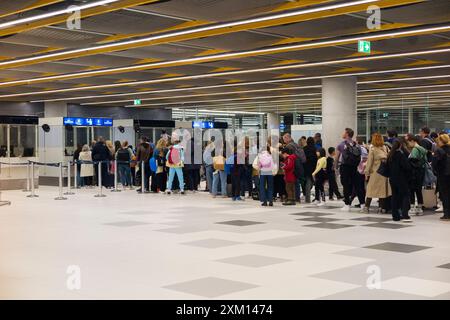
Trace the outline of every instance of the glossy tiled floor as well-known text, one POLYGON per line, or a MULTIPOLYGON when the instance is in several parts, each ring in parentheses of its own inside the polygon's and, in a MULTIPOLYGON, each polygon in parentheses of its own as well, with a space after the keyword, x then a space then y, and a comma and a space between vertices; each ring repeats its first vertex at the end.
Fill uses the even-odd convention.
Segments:
POLYGON ((413 218, 413 223, 393 223, 388 216, 374 214, 364 215, 354 212, 342 212, 334 208, 339 202, 329 202, 330 207, 298 206, 286 208, 277 203, 274 208, 261 208, 257 201, 233 202, 228 199, 212 199, 205 193, 182 195, 138 194, 132 190, 118 193, 106 192, 107 198, 94 198, 95 190, 80 190, 65 201, 55 201, 56 189, 43 187, 39 190, 40 198, 26 198, 25 193, 17 191, 3 192, 2 197, 12 201, 12 205, 0 207, 0 298, 65 299, 203 299, 207 298, 222 299, 450 299, 450 223, 440 222, 438 214, 413 218), (70 290, 74 274, 69 266, 78 266, 80 271, 80 289, 70 290))

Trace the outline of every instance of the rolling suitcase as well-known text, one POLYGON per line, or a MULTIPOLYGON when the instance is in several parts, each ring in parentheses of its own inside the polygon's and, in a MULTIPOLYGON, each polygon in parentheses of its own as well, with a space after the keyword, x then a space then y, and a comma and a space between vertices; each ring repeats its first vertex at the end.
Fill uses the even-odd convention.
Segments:
POLYGON ((424 188, 422 191, 423 196, 424 204, 423 204, 426 209, 432 209, 437 207, 438 200, 437 197, 436 190, 433 186, 432 188, 424 188))

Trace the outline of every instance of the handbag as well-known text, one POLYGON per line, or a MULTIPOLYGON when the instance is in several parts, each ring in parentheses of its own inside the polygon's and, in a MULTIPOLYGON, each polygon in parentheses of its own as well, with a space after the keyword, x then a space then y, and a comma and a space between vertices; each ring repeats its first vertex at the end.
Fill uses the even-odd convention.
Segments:
POLYGON ((382 160, 380 163, 380 165, 377 171, 377 173, 384 177, 389 178, 390 174, 389 166, 387 160, 382 160))

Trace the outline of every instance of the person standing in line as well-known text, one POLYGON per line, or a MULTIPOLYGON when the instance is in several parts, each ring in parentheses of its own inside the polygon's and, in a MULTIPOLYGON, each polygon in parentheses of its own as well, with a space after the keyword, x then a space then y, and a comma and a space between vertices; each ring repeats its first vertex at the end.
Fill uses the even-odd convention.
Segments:
POLYGON ((149 181, 151 174, 150 164, 149 161, 153 153, 153 151, 148 141, 148 138, 144 136, 145 137, 141 137, 139 146, 137 149, 136 159, 138 168, 141 172, 141 180, 142 178, 142 164, 144 164, 144 185, 137 189, 137 192, 144 193, 149 193, 149 181))
MULTIPOLYGON (((101 162, 101 171, 102 185, 105 187, 109 187, 108 176, 108 165, 107 161, 112 160, 112 156, 108 148, 105 144, 104 138, 100 136, 97 143, 94 146, 92 150, 92 160, 97 162, 101 162)), ((95 174, 97 178, 97 184, 99 181, 98 164, 94 165, 95 170, 95 174)))
POLYGON ((425 166, 428 160, 427 150, 419 144, 420 139, 412 134, 408 133, 405 138, 406 140, 407 146, 410 151, 409 157, 409 161, 412 168, 412 175, 410 181, 410 200, 411 208, 409 214, 423 215, 423 206, 424 202, 422 190, 425 174, 425 166), (416 203, 416 197, 417 199, 417 206, 416 203))
POLYGON ((357 137, 357 143, 360 148, 361 154, 360 161, 357 168, 356 183, 353 189, 352 196, 352 202, 355 197, 358 197, 359 204, 355 205, 355 207, 360 208, 364 208, 365 204, 366 192, 366 188, 365 184, 366 180, 365 174, 365 170, 368 157, 368 146, 364 144, 364 140, 360 137, 357 137))
POLYGON ((157 167, 155 174, 157 190, 157 192, 165 192, 167 183, 166 157, 168 150, 167 148, 168 140, 161 138, 157 142, 153 155, 155 159, 157 167))
POLYGON ((343 198, 340 192, 337 184, 334 160, 336 153, 335 149, 334 147, 330 147, 329 146, 328 151, 329 156, 327 158, 327 171, 329 190, 328 188, 329 194, 329 200, 332 201, 334 197, 335 194, 337 199, 337 200, 341 200, 343 198))
MULTIPOLYGON (((231 176, 232 192, 232 201, 241 201, 245 200, 241 197, 241 181, 243 177, 244 173, 244 168, 245 164, 239 163, 238 154, 238 147, 235 141, 235 143, 233 155, 226 159, 225 170, 227 174, 231 176)), ((244 160, 245 162, 245 157, 244 160)))
POLYGON ((184 168, 184 150, 178 139, 174 139, 173 144, 169 149, 167 153, 166 160, 166 165, 169 169, 169 175, 166 189, 166 193, 170 195, 172 192, 172 186, 175 175, 176 175, 179 182, 180 193, 183 195, 185 194, 184 187, 183 166, 184 168))
POLYGON ((260 152, 256 158, 253 164, 254 169, 258 170, 259 174, 259 192, 261 204, 263 206, 273 206, 273 191, 274 181, 273 177, 278 170, 274 162, 271 151, 271 147, 268 145, 266 150, 260 152))
POLYGON ((306 145, 306 140, 307 140, 306 136, 302 136, 298 141, 298 144, 300 148, 304 148, 306 145))
POLYGON ((314 141, 316 149, 319 150, 321 147, 322 149, 322 144, 321 133, 315 133, 314 137, 314 141))
POLYGON ((214 148, 214 144, 212 141, 208 141, 203 153, 203 161, 205 169, 206 182, 206 186, 209 193, 212 194, 213 176, 214 171, 213 162, 213 158, 212 153, 215 147, 214 148))
POLYGON ((281 154, 284 160, 282 168, 284 172, 285 181, 286 185, 287 199, 282 205, 296 205, 295 196, 295 183, 297 182, 297 178, 295 175, 295 162, 297 157, 293 152, 291 148, 286 147, 282 149, 281 154))
MULTIPOLYGON (((83 186, 92 186, 93 182, 94 167, 93 164, 84 163, 80 163, 80 176, 83 181, 83 186)), ((81 153, 80 151, 78 160, 82 162, 91 162, 92 160, 92 153, 89 147, 86 143, 82 148, 81 153)))
MULTIPOLYGON (((124 141, 121 146, 117 151, 115 157, 117 164, 118 168, 117 169, 121 182, 123 188, 130 187, 128 188, 133 189, 131 181, 131 173, 130 162, 132 158, 132 153, 128 146, 128 141, 124 141)), ((118 148, 118 145, 115 146, 118 148)))
POLYGON ((398 140, 398 136, 397 131, 393 129, 388 129, 386 133, 387 134, 387 138, 385 142, 385 144, 389 149, 389 151, 392 147, 393 143, 397 140, 398 140))
MULTIPOLYGON (((186 180, 186 188, 184 189, 194 192, 198 191, 198 187, 200 183, 200 172, 201 162, 197 163, 195 161, 195 152, 194 152, 196 145, 199 142, 192 139, 190 141, 190 153, 187 157, 187 161, 184 164, 183 173, 186 180)), ((201 146, 198 147, 201 148, 201 146)))
POLYGON ((353 140, 354 132, 351 128, 345 128, 342 137, 343 141, 337 146, 336 159, 336 164, 339 168, 340 176, 344 191, 344 205, 341 210, 344 211, 350 211, 352 199, 351 198, 353 190, 358 184, 357 183, 358 173, 357 168, 361 160, 361 150, 359 145, 353 140))
POLYGON ((304 163, 304 167, 305 189, 304 187, 305 201, 307 203, 311 203, 311 190, 314 184, 312 174, 316 168, 318 159, 317 154, 317 150, 315 144, 314 137, 308 137, 306 146, 303 148, 306 158, 306 162, 304 163))
MULTIPOLYGON (((304 150, 304 148, 302 148, 296 143, 295 143, 290 134, 291 133, 285 133, 282 138, 284 143, 286 147, 290 149, 292 154, 295 154, 298 159, 300 159, 301 164, 304 166, 306 162, 306 156, 304 150)), ((300 202, 301 194, 301 186, 302 182, 300 178, 297 178, 297 181, 294 183, 295 187, 295 201, 300 202)), ((304 170, 300 170, 303 171, 304 173, 304 170)))
POLYGON ((408 160, 405 138, 399 138, 394 142, 391 150, 388 155, 387 162, 389 173, 389 181, 392 191, 392 216, 394 221, 402 221, 409 222, 411 219, 408 213, 410 208, 410 199, 409 182, 412 171, 411 165, 408 160))
MULTIPOLYGON (((226 158, 221 154, 215 153, 215 155, 212 159, 214 172, 213 171, 212 191, 212 195, 214 198, 218 196, 219 187, 220 185, 220 192, 223 198, 227 198, 227 174, 225 171, 225 164, 226 158)), ((218 152, 215 149, 214 152, 218 152)))
POLYGON ((371 138, 371 142, 372 146, 369 148, 368 158, 365 169, 365 173, 367 184, 367 188, 365 204, 364 208, 362 208, 361 213, 369 213, 371 203, 373 198, 379 198, 379 206, 378 213, 382 213, 382 208, 386 208, 384 201, 391 196, 391 190, 388 179, 377 172, 382 162, 386 161, 389 151, 388 147, 384 143, 383 137, 378 133, 374 133, 371 138))
POLYGON ((433 153, 436 149, 436 145, 432 138, 431 139, 430 134, 431 130, 427 127, 422 127, 419 132, 419 134, 421 138, 419 142, 419 145, 423 147, 427 152, 427 160, 430 164, 432 161, 433 153))
POLYGON ((442 202, 443 210, 443 215, 440 219, 444 221, 450 221, 450 139, 449 135, 445 134, 440 134, 436 139, 437 148, 433 157, 432 166, 437 175, 437 186, 440 198, 442 202))
POLYGON ((317 206, 323 206, 325 203, 325 197, 324 184, 327 179, 327 161, 325 149, 321 148, 317 150, 317 156, 318 158, 315 170, 312 173, 312 177, 315 183, 315 198, 317 206))
POLYGON ((80 173, 81 169, 81 165, 82 164, 78 163, 80 152, 81 154, 82 149, 82 145, 78 143, 77 148, 74 152, 73 157, 73 161, 76 162, 76 175, 77 187, 79 188, 84 186, 84 179, 82 179, 80 173))

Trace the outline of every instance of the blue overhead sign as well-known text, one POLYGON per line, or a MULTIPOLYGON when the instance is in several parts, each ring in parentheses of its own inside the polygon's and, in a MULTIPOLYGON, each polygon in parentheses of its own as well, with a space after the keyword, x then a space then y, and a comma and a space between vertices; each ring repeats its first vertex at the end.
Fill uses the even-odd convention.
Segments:
POLYGON ((214 122, 210 121, 193 121, 192 124, 192 128, 210 129, 216 128, 215 127, 214 122))
POLYGON ((113 119, 107 118, 84 118, 68 117, 64 117, 63 120, 63 125, 82 126, 112 126, 113 124, 113 119))

